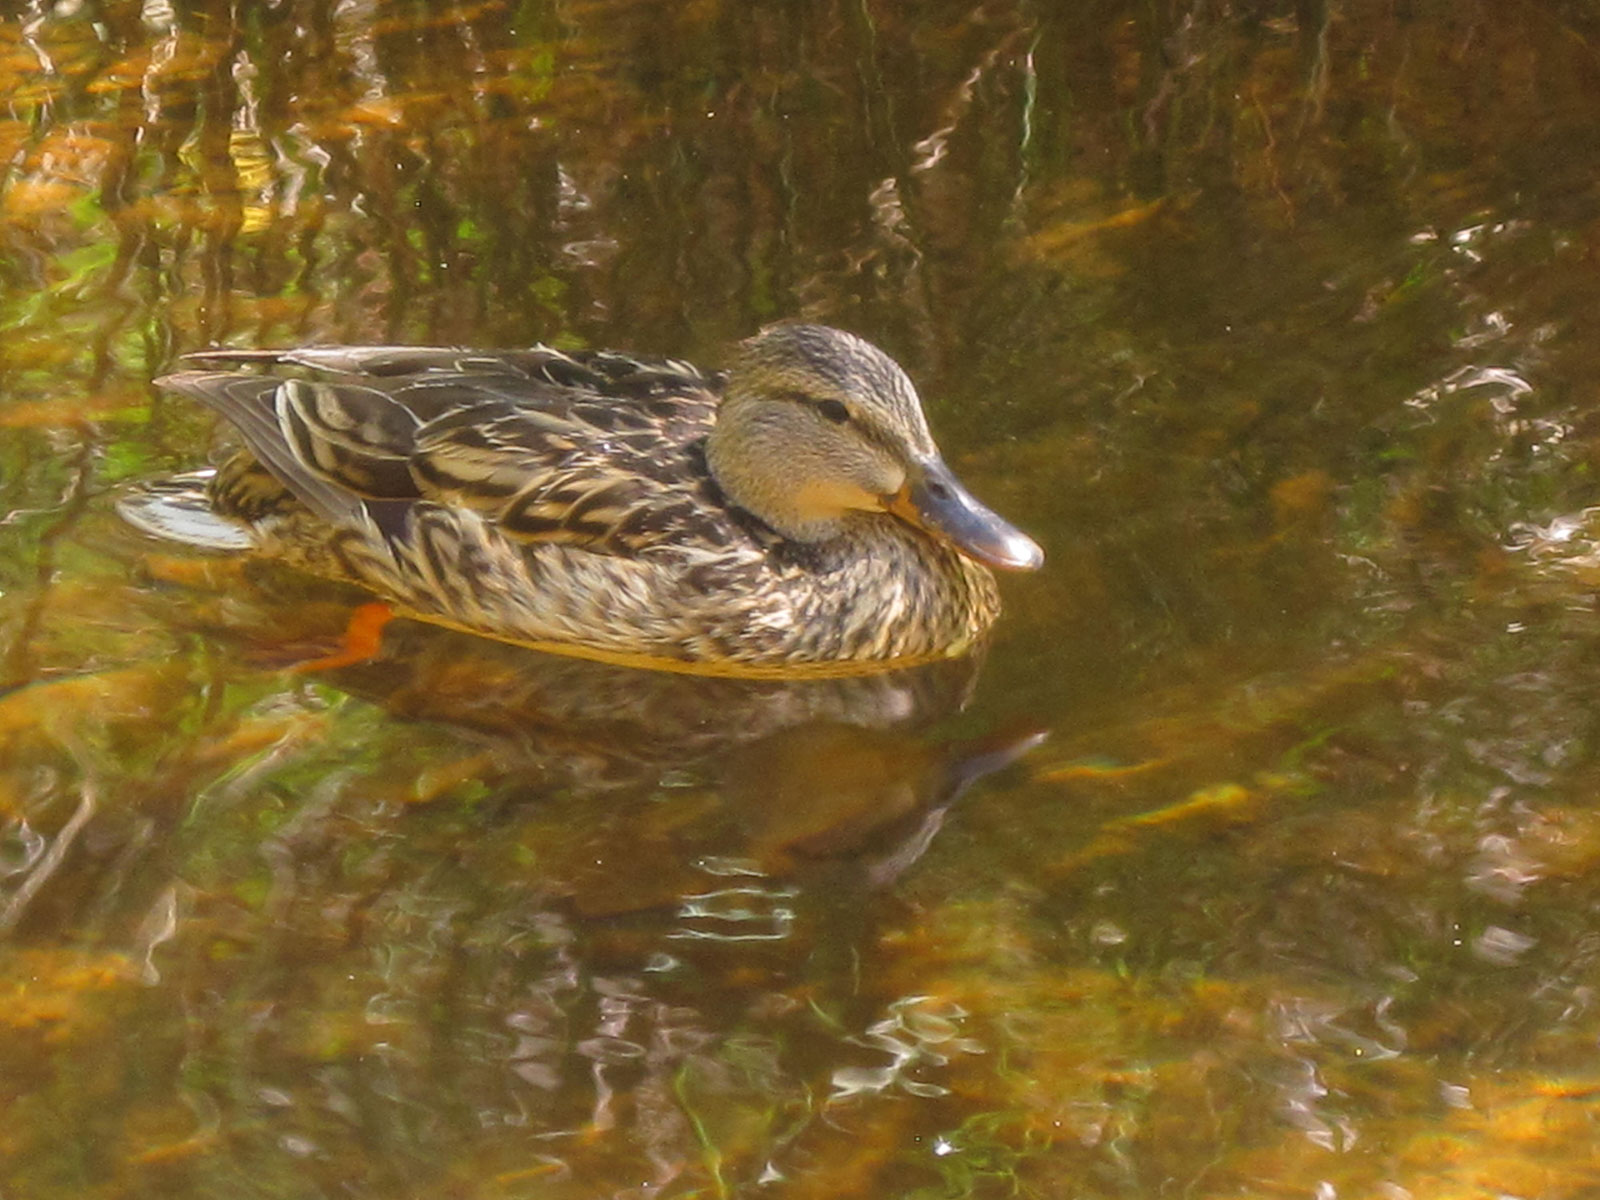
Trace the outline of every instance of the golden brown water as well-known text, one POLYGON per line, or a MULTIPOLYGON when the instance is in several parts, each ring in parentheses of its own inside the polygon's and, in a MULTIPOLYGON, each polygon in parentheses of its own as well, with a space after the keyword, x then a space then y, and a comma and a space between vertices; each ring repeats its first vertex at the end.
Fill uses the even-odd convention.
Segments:
POLYGON ((1600 1102, 1600 737, 1595 313, 1600 311, 1600 14, 1591 3, 1218 5, 708 2, 131 4, 67 0, 0 19, 0 926, 0 1197, 51 1197, 1594 1197, 1600 1102), (1047 571, 1004 581, 1009 610, 987 660, 877 678, 782 683, 655 676, 529 653, 415 625, 391 630, 382 661, 314 678, 284 668, 328 649, 359 596, 145 540, 111 512, 120 483, 206 463, 226 448, 208 416, 148 384, 189 348, 344 341, 617 346, 718 364, 727 343, 789 315, 845 325, 890 349, 917 378, 946 456, 979 494, 1046 544, 1047 571))

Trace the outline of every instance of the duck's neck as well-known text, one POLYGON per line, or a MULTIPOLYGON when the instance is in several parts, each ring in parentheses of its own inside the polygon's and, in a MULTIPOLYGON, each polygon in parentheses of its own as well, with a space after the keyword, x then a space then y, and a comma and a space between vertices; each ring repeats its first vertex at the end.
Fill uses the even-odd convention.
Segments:
POLYGON ((827 476, 822 463, 815 461, 817 453, 760 406, 725 398, 706 443, 706 461, 713 479, 731 502, 751 513, 787 539, 815 545, 838 539, 846 533, 841 498, 824 487, 802 482, 827 476))
POLYGON ((795 557, 811 580, 805 588, 809 598, 796 608, 798 622, 840 642, 828 652, 846 658, 913 658, 961 651, 978 641, 998 617, 1000 604, 998 588, 991 571, 889 516, 860 515, 847 521, 845 534, 828 542, 806 546, 793 544, 795 557))

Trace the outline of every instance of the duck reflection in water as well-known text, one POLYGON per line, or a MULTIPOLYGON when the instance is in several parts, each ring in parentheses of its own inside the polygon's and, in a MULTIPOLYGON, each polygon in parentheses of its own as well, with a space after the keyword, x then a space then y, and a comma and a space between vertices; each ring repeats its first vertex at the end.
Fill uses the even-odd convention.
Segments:
MULTIPOLYGON (((736 873, 787 875, 821 863, 844 864, 867 886, 885 886, 918 859, 937 831, 948 809, 973 782, 1013 762, 1042 738, 1034 730, 967 741, 928 741, 928 730, 965 707, 977 680, 982 655, 872 675, 788 680, 706 677, 639 670, 518 648, 402 622, 392 628, 381 659, 331 672, 331 681, 403 718, 448 724, 486 745, 496 759, 499 793, 510 802, 556 794, 606 801, 607 820, 632 811, 643 824, 629 837, 671 843, 715 856, 736 873), (672 799, 671 814, 662 814, 662 796, 672 799)), ((704 861, 668 851, 649 873, 619 881, 614 865, 573 880, 575 899, 586 912, 638 909, 665 903, 703 877, 704 861)))

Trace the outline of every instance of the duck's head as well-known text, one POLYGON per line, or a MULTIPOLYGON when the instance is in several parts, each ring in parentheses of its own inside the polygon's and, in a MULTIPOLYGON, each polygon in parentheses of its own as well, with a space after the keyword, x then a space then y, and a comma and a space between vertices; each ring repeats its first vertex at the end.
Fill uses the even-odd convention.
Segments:
POLYGON ((859 337, 823 325, 776 325, 744 343, 732 365, 707 452, 712 473, 728 497, 790 539, 819 543, 841 535, 863 512, 906 521, 975 560, 997 568, 1031 570, 1043 564, 1043 552, 1033 540, 978 501, 945 465, 930 435, 915 388, 903 370, 882 351, 859 337))

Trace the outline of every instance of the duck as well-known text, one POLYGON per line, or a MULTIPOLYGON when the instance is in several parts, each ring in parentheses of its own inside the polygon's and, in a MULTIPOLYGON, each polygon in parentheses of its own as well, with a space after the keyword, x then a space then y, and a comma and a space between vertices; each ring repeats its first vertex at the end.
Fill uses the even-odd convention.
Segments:
POLYGON ((860 336, 820 324, 773 325, 737 345, 725 371, 706 371, 684 361, 601 350, 482 350, 436 346, 332 346, 200 350, 156 386, 203 403, 231 424, 243 446, 186 499, 204 509, 211 534, 172 534, 176 523, 122 511, 146 530, 251 553, 372 592, 392 613, 500 640, 615 663, 712 674, 850 673, 962 656, 982 642, 1001 611, 993 570, 1030 571, 1043 565, 1039 544, 973 497, 938 453, 913 381, 891 356, 860 336))

